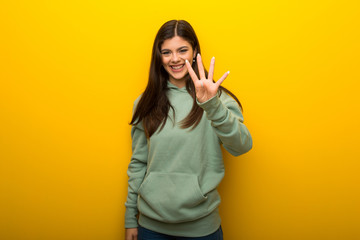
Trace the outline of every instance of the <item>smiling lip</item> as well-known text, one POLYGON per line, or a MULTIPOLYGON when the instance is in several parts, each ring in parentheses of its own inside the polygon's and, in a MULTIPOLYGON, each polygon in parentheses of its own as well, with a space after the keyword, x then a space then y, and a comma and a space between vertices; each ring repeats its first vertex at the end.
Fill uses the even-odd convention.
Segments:
POLYGON ((178 72, 182 71, 185 65, 186 64, 182 64, 178 65, 170 65, 171 70, 174 72, 178 72), (174 69, 173 67, 180 67, 181 65, 182 67, 178 69, 174 69))

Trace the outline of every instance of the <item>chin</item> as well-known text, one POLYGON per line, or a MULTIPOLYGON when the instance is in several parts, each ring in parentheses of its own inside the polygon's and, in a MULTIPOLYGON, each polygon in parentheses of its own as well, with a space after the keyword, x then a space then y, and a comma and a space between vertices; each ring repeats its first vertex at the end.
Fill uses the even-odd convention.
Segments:
POLYGON ((175 76, 171 75, 173 79, 178 80, 183 80, 184 79, 186 75, 179 76, 175 76))
POLYGON ((177 80, 181 80, 185 78, 187 76, 188 72, 186 72, 181 74, 177 74, 169 73, 168 71, 168 73, 172 78, 177 80))

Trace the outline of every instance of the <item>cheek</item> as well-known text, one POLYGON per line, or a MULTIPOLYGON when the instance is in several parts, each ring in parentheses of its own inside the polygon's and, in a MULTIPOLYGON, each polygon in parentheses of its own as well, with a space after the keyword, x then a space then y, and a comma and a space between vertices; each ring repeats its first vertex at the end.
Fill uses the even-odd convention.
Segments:
POLYGON ((162 63, 163 65, 167 65, 169 61, 169 59, 167 58, 162 57, 162 63))

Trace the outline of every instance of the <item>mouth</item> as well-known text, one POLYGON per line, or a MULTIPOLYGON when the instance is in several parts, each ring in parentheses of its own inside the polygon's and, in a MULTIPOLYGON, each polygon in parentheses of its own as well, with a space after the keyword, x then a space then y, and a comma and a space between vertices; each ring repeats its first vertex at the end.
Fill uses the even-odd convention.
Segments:
POLYGON ((173 70, 171 71, 177 72, 182 71, 183 67, 184 69, 185 64, 180 64, 182 65, 170 65, 170 68, 173 70))

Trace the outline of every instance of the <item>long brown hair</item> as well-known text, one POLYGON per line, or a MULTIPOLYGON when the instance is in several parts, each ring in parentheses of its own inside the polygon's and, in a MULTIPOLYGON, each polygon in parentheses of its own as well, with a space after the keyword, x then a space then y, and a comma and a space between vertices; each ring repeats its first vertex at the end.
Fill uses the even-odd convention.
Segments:
MULTIPOLYGON (((165 125, 170 107, 174 110, 169 101, 166 94, 168 89, 167 84, 169 77, 169 75, 162 65, 161 52, 160 52, 162 44, 165 40, 173 38, 175 36, 179 36, 189 42, 193 50, 201 54, 199 42, 194 30, 190 24, 184 20, 170 20, 162 25, 155 38, 152 50, 152 55, 149 74, 148 84, 138 103, 130 123, 132 126, 142 121, 146 136, 150 138, 160 126, 160 132, 165 125)), ((189 74, 187 74, 186 85, 186 89, 192 97, 194 99, 192 108, 188 116, 181 121, 181 128, 187 128, 192 127, 192 129, 198 125, 203 115, 203 110, 196 102, 196 94, 193 82, 189 74)), ((223 90, 234 98, 242 109, 241 104, 234 94, 225 88, 221 86, 219 88, 220 95, 223 90)), ((199 77, 199 72, 197 62, 193 62, 192 67, 197 75, 199 77)), ((208 75, 208 71, 204 68, 206 79, 208 75)))

